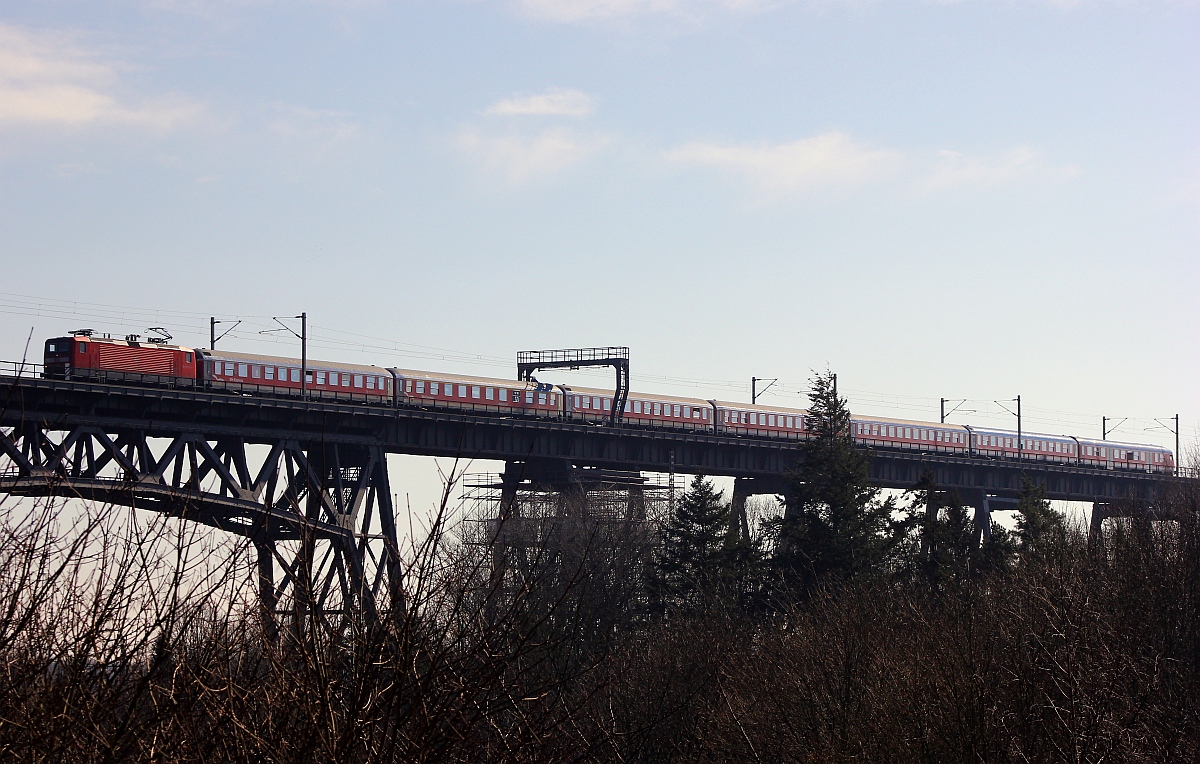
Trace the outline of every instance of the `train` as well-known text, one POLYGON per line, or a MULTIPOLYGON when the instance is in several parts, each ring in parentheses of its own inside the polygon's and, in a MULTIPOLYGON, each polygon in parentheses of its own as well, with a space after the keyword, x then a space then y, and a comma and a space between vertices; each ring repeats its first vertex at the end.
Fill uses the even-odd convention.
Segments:
MULTIPOLYGON (((396 368, 193 348, 130 336, 120 340, 85 330, 45 341, 44 375, 51 378, 224 391, 239 395, 285 396, 368 405, 465 411, 506 416, 550 418, 602 425, 611 420, 614 393, 608 390, 396 368)), ((1173 451, 1158 446, 1037 433, 852 414, 852 438, 862 446, 999 459, 1018 459, 1171 474, 1176 466, 1173 451)), ((622 426, 691 430, 740 437, 803 440, 813 436, 813 420, 806 409, 630 391, 621 414, 622 426)))

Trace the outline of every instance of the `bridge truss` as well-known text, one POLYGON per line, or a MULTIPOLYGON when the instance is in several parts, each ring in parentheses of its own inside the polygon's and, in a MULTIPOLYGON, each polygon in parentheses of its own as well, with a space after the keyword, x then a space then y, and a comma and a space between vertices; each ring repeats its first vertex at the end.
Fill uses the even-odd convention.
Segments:
MULTIPOLYGON (((624 425, 608 426, 551 418, 511 418, 471 409, 455 411, 246 396, 219 391, 166 389, 45 378, 24 372, 0 375, 0 494, 73 497, 154 511, 236 534, 255 549, 264 621, 281 626, 319 622, 336 631, 358 622, 399 618, 403 612, 403 569, 385 455, 392 453, 501 461, 507 464, 502 482, 500 519, 509 518, 521 485, 584 484, 600 469, 622 473, 701 474, 736 478, 732 503, 740 510, 749 495, 787 493, 786 475, 800 457, 796 442, 624 425)), ((1170 485, 1194 484, 1195 480, 1058 463, 994 460, 965 455, 879 449, 870 451, 870 478, 877 487, 907 489, 929 471, 942 488, 952 489, 977 510, 980 528, 990 527, 989 512, 1018 497, 1026 479, 1042 485, 1051 499, 1094 503, 1093 522, 1150 508, 1170 485)))
POLYGON ((247 539, 257 554, 258 594, 266 624, 271 631, 287 623, 300 631, 317 622, 335 635, 354 623, 398 616, 403 607, 402 571, 385 453, 382 448, 303 441, 283 436, 267 443, 226 436, 213 439, 191 431, 151 437, 143 430, 90 425, 48 426, 28 422, 0 430, 0 492, 29 497, 66 497, 149 510, 220 529, 247 539))

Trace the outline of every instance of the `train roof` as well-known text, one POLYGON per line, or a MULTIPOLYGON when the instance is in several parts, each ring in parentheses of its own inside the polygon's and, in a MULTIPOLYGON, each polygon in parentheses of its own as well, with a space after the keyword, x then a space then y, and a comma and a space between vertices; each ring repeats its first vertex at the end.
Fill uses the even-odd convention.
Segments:
POLYGON ((1076 439, 1082 444, 1106 447, 1111 447, 1152 451, 1166 453, 1173 453, 1173 450, 1167 447, 1156 445, 1140 443, 1114 441, 1110 440, 1101 440, 1082 438, 1076 439))
POLYGON ((458 383, 498 387, 515 388, 525 387, 528 383, 523 380, 502 378, 492 378, 458 374, 409 369, 394 368, 390 369, 398 376, 407 379, 419 379, 443 382, 448 381, 458 383))
MULTIPOLYGON (((1062 441, 1072 441, 1073 437, 1066 435, 1023 431, 1020 437, 1030 439, 1028 438, 1055 440, 1062 441)), ((1017 433, 1015 430, 1011 430, 996 428, 983 428, 971 426, 971 431, 977 434, 1012 436, 1016 437, 1017 433)))
MULTIPOLYGON (((669 395, 637 391, 629 391, 628 400, 636 399, 640 401, 679 403, 703 408, 710 406, 709 401, 699 398, 669 395)), ((573 393, 577 392, 595 395, 601 393, 612 397, 613 391, 607 391, 590 388, 565 387, 573 393)))
MULTIPOLYGON (((297 358, 224 351, 206 350, 199 350, 200 356, 214 360, 271 365, 280 365, 292 367, 301 367, 301 359, 297 358)), ((367 374, 379 374, 389 371, 382 367, 367 365, 349 364, 325 361, 314 359, 308 359, 304 365, 309 370, 321 370, 344 371, 367 374)))
POLYGON ((736 409, 740 411, 757 411, 765 413, 782 413, 790 415, 802 415, 807 416, 810 412, 805 409, 794 408, 781 406, 770 406, 762 404, 747 404, 739 402, 717 401, 712 401, 720 408, 736 409))
MULTIPOLYGON (((1066 435, 1057 435, 1033 432, 1022 432, 1021 437, 1025 439, 1035 439, 1065 442, 1072 442, 1076 441, 1081 444, 1108 447, 1124 448, 1168 453, 1172 453, 1171 449, 1162 446, 1140 443, 1124 442, 1083 438, 1066 435)), ((972 431, 978 434, 1011 436, 1016 437, 1017 431, 992 428, 981 428, 971 427, 972 431)))
POLYGON ((936 423, 920 420, 910 420, 887 417, 852 414, 851 415, 851 421, 858 422, 868 422, 886 424, 892 424, 924 428, 948 430, 967 431, 967 427, 962 425, 946 423, 936 423))
POLYGON ((71 335, 48 338, 45 342, 52 342, 62 340, 77 340, 81 342, 87 342, 136 347, 151 347, 172 350, 178 350, 188 352, 200 352, 191 347, 152 341, 141 341, 131 342, 127 340, 104 337, 97 337, 93 335, 71 335))

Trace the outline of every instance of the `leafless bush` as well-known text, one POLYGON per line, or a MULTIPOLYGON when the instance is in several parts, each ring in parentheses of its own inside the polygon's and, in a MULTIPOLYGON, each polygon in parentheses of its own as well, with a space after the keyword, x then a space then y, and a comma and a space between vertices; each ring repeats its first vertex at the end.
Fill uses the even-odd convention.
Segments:
POLYGON ((236 541, 215 542, 183 522, 92 505, 73 515, 56 502, 5 501, 0 512, 0 755, 21 761, 372 761, 1171 761, 1195 759, 1200 744, 1200 495, 1180 491, 1159 506, 1168 521, 1110 522, 1102 538, 1089 540, 1076 528, 1003 573, 939 590, 882 578, 819 591, 799 604, 755 614, 721 606, 651 619, 634 606, 639 595, 634 557, 611 556, 622 540, 582 534, 571 543, 530 545, 520 566, 448 531, 444 506, 405 558, 404 600, 379 623, 357 618, 341 631, 284 628, 274 637, 260 620, 249 549, 236 541))

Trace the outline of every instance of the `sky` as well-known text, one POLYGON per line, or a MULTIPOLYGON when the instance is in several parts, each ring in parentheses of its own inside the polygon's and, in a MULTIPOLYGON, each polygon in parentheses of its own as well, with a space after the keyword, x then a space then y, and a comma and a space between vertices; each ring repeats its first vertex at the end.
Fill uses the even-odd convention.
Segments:
MULTIPOLYGON (((32 329, 34 358, 45 338, 84 326, 118 335, 163 325, 180 343, 207 346, 210 315, 220 318, 226 349, 295 355, 297 342, 271 319, 308 312, 313 357, 512 378, 519 349, 629 345, 634 389, 730 400, 748 400, 751 376, 779 380, 762 401, 800 407, 812 373, 832 369, 855 411, 937 421, 942 397, 960 424, 1016 425, 998 402, 1021 395, 1027 430, 1098 437, 1105 415, 1119 424, 1116 439, 1174 445, 1159 421, 1179 413, 1185 445, 1200 429, 1200 44, 1200 4, 1192 0, 347 0, 89 0, 7 0, 0 11, 0 359, 20 359, 32 329)), ((564 372, 548 381, 603 385, 608 377, 564 372)))

